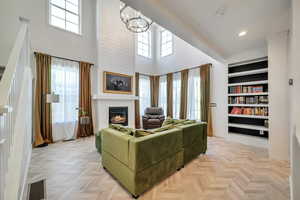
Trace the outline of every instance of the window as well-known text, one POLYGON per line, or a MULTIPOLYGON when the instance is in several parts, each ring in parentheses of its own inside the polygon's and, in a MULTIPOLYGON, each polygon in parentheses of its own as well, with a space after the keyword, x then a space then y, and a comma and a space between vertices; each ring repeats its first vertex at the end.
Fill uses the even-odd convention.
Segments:
POLYGON ((180 108, 181 96, 181 73, 179 72, 173 74, 173 118, 178 119, 179 119, 180 108))
POLYGON ((150 85, 150 80, 149 76, 141 75, 140 74, 139 81, 139 94, 140 110, 140 114, 141 116, 144 115, 144 111, 148 106, 149 108, 151 104, 150 85))
POLYGON ((189 119, 196 120, 200 120, 201 118, 201 106, 200 81, 200 69, 198 68, 190 70, 189 69, 188 86, 188 93, 187 112, 187 118, 189 119))
POLYGON ((81 33, 80 26, 81 16, 80 10, 81 5, 80 7, 81 0, 49 0, 49 21, 50 25, 69 31, 75 33, 79 34, 81 33))
POLYGON ((137 41, 138 39, 137 46, 137 51, 138 55, 143 56, 149 58, 151 58, 151 32, 149 29, 149 31, 137 34, 137 41))
POLYGON ((165 116, 167 113, 167 77, 165 74, 164 76, 160 76, 159 83, 160 81, 159 88, 159 107, 162 107, 164 111, 165 116))
POLYGON ((167 56, 173 53, 173 37, 171 32, 166 30, 162 30, 161 33, 161 57, 167 56))
POLYGON ((67 139, 71 139, 74 135, 75 126, 78 119, 78 111, 77 109, 79 105, 79 63, 77 62, 61 59, 52 58, 51 71, 51 86, 52 92, 59 95, 59 103, 52 103, 52 117, 53 137, 54 141, 57 141, 67 139))

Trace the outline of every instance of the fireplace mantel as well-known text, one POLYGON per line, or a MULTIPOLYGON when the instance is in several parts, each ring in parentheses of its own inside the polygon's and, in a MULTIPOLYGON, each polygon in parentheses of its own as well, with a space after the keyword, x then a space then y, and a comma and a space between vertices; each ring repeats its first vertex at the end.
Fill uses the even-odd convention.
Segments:
POLYGON ((107 128, 109 125, 109 107, 128 107, 128 127, 134 127, 135 125, 135 110, 134 105, 135 107, 134 100, 138 99, 139 98, 133 95, 127 95, 105 94, 97 94, 92 96, 93 101, 93 105, 94 119, 93 121, 95 130, 96 132, 102 130, 100 129, 107 128))
POLYGON ((125 101, 129 101, 138 100, 138 97, 133 95, 93 95, 93 97, 92 97, 94 101, 101 100, 112 100, 123 101, 121 100, 125 101))

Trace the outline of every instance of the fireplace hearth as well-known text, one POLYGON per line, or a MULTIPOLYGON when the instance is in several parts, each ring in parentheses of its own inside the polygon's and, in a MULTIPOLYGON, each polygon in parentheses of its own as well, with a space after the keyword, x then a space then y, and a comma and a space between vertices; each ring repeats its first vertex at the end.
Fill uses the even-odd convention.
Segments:
POLYGON ((109 107, 109 124, 118 124, 126 126, 128 126, 128 107, 109 107))

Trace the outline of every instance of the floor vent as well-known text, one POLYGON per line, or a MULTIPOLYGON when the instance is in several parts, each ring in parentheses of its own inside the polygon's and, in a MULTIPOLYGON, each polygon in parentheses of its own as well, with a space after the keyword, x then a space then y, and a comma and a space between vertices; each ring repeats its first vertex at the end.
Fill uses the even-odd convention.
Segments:
POLYGON ((43 178, 43 180, 40 180, 29 184, 29 188, 27 189, 29 189, 28 198, 26 199, 31 200, 45 200, 46 198, 46 182, 43 178))

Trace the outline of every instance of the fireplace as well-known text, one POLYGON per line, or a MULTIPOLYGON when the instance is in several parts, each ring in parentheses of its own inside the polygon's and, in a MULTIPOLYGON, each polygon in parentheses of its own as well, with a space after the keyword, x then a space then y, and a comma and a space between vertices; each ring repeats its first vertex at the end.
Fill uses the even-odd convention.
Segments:
POLYGON ((109 107, 109 124, 118 124, 126 126, 128 126, 128 107, 109 107))

